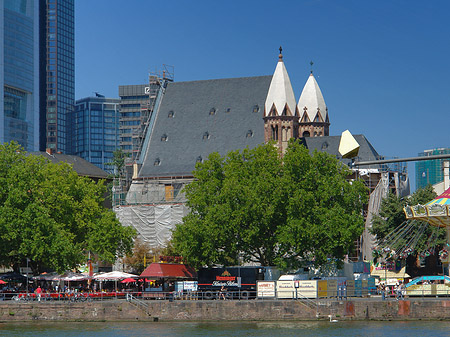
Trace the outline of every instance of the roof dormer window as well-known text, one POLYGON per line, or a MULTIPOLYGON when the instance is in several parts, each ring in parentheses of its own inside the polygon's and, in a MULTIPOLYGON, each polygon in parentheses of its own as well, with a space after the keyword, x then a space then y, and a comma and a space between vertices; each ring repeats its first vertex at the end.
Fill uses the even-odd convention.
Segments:
POLYGON ((248 130, 246 134, 246 138, 250 138, 253 137, 253 133, 252 130, 248 130))
POLYGON ((232 112, 231 111, 231 108, 226 108, 225 112, 228 113, 232 112))
POLYGON ((216 109, 215 108, 211 108, 209 114, 210 115, 215 115, 216 111, 216 109))
POLYGON ((203 135, 203 140, 206 140, 210 138, 210 136, 208 132, 205 132, 203 135))
POLYGON ((196 158, 196 162, 198 163, 202 163, 203 161, 201 156, 199 156, 196 158))
POLYGON ((154 162, 154 166, 160 166, 161 161, 160 160, 159 158, 156 158, 154 162))
POLYGON ((253 113, 258 113, 259 111, 259 106, 258 105, 254 105, 253 108, 253 113))
POLYGON ((161 137, 161 141, 167 141, 168 139, 168 138, 167 134, 163 134, 161 137))
POLYGON ((174 112, 172 109, 170 112, 169 110, 168 117, 169 118, 174 118, 174 112))

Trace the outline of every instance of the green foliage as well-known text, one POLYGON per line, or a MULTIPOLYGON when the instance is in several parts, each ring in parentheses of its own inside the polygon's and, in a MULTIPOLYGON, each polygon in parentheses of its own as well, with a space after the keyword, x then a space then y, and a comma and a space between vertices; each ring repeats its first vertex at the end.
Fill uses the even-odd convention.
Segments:
POLYGON ((28 155, 15 143, 0 145, 0 247, 0 265, 13 266, 16 270, 28 257, 34 272, 38 272, 44 268, 49 268, 62 272, 84 262, 88 251, 97 254, 101 260, 112 262, 120 255, 131 249, 134 230, 122 227, 112 211, 102 206, 105 189, 103 180, 96 183, 87 178, 81 177, 66 163, 54 164, 47 161, 41 156, 28 155))
MULTIPOLYGON (((401 226, 409 226, 405 223, 406 217, 403 208, 406 206, 423 205, 434 199, 437 196, 430 184, 427 187, 417 190, 410 196, 406 198, 398 197, 390 192, 387 198, 383 199, 380 208, 379 215, 375 215, 373 219, 371 233, 376 235, 378 243, 382 246, 389 243, 389 234, 401 226)), ((432 226, 428 226, 419 240, 415 248, 416 254, 425 250, 431 245, 436 247, 441 246, 445 241, 445 229, 437 229, 432 226), (430 244, 429 239, 434 236, 434 240, 430 244)), ((413 236, 417 236, 421 226, 421 222, 416 222, 411 230, 399 237, 395 244, 397 247, 405 247, 413 236)))
POLYGON ((362 205, 367 201, 367 191, 361 182, 346 182, 349 170, 331 155, 316 152, 312 157, 306 148, 292 141, 282 160, 277 149, 271 144, 259 146, 251 150, 235 151, 223 157, 214 152, 204 163, 198 163, 194 172, 195 180, 185 188, 190 213, 184 218, 184 224, 178 225, 173 234, 173 245, 191 265, 198 266, 219 264, 230 265, 253 261, 265 265, 277 265, 285 269, 298 267, 311 260, 317 266, 324 264, 328 258, 341 260, 352 247, 354 241, 363 231, 362 205))

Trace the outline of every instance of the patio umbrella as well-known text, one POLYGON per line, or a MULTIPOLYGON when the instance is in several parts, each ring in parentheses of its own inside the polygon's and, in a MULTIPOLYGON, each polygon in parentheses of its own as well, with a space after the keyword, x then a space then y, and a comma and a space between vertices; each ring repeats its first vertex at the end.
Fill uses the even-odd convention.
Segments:
POLYGON ((128 278, 138 278, 138 276, 136 275, 118 271, 112 271, 114 272, 105 273, 94 276, 94 279, 98 281, 114 281, 115 283, 115 287, 117 293, 117 282, 118 280, 122 280, 128 278))
POLYGON ((138 276, 133 274, 125 273, 126 272, 112 271, 114 272, 102 273, 104 274, 99 274, 95 276, 94 277, 95 280, 106 281, 111 281, 122 280, 128 278, 138 278, 138 276))
POLYGON ((127 283, 136 282, 136 279, 131 278, 127 278, 123 280, 122 279, 121 283, 127 283))
POLYGON ((0 284, 5 284, 8 283, 4 281, 0 279, 0 284))

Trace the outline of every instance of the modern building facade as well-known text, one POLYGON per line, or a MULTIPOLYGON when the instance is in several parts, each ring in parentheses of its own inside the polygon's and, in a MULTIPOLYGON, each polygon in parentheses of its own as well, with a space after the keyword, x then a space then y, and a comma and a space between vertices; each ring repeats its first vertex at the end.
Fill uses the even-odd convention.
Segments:
POLYGON ((3 102, 0 106, 0 142, 16 141, 28 151, 33 151, 51 148, 55 151, 69 152, 69 141, 68 118, 73 111, 74 99, 74 0, 2 0, 0 4, 0 43, 2 47, 0 53, 0 92, 3 102))
POLYGON ((41 97, 40 112, 40 126, 41 130, 40 145, 41 151, 48 148, 58 152, 71 153, 70 142, 71 136, 69 124, 75 101, 75 69, 74 64, 75 60, 74 43, 74 0, 40 0, 40 41, 41 49, 40 53, 41 63, 40 93, 41 97))
POLYGON ((29 151, 38 150, 39 140, 39 14, 37 1, 32 0, 5 0, 1 2, 0 11, 1 22, 0 27, 0 42, 1 46, 0 53, 0 95, 2 99, 0 106, 0 142, 15 141, 29 151))
POLYGON ((142 118, 144 118, 143 113, 147 112, 144 108, 149 104, 149 95, 148 84, 144 85, 127 85, 119 86, 119 95, 121 100, 120 107, 120 147, 129 157, 131 161, 134 159, 138 146, 138 136, 143 126, 142 118))
MULTIPOLYGON (((444 180, 443 159, 438 160, 422 161, 418 161, 415 163, 416 181, 416 188, 422 188, 430 184, 434 185, 444 180)), ((424 157, 435 155, 450 154, 450 148, 438 148, 434 149, 426 150, 418 154, 419 156, 424 157)))
POLYGON ((119 134, 119 106, 120 100, 111 98, 99 97, 88 97, 76 101, 74 116, 72 148, 74 154, 86 160, 107 172, 113 173, 114 167, 110 164, 113 160, 113 152, 119 148, 119 143, 120 139, 119 134))

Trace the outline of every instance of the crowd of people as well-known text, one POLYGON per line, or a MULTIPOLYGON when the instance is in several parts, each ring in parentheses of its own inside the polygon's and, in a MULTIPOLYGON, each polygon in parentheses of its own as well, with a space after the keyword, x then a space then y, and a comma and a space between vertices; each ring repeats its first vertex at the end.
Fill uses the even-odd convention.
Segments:
POLYGON ((404 285, 401 281, 391 286, 383 284, 385 283, 380 282, 378 286, 378 295, 379 293, 384 301, 387 298, 394 298, 403 300, 406 290, 404 285))

